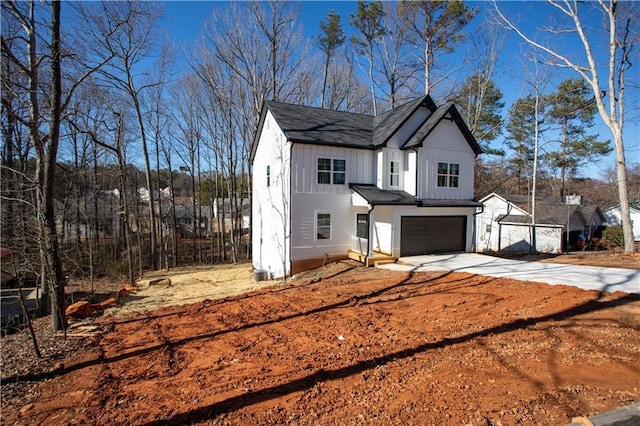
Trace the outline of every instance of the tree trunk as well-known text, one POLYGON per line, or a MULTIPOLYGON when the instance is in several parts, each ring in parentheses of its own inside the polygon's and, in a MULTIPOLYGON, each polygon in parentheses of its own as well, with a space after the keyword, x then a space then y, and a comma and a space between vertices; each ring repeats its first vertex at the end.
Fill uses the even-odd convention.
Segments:
MULTIPOLYGON (((136 112, 139 127, 145 166, 145 175, 146 185, 149 192, 148 209, 149 207, 150 245, 149 259, 150 263, 149 267, 153 271, 157 270, 156 237, 156 218, 154 206, 154 189, 152 183, 150 161, 145 131, 141 108, 139 102, 138 95, 134 87, 130 72, 128 70, 129 84, 129 88, 136 112)), ((137 232, 141 232, 140 227, 137 232)))
POLYGON ((51 61, 52 95, 50 127, 49 148, 46 162, 42 192, 45 198, 43 216, 45 223, 44 229, 45 233, 45 250, 51 270, 52 304, 52 326, 54 330, 65 330, 67 325, 65 314, 65 281, 59 251, 56 229, 54 204, 55 190, 55 176, 61 117, 61 99, 62 95, 61 72, 60 23, 61 1, 53 1, 51 5, 51 61))

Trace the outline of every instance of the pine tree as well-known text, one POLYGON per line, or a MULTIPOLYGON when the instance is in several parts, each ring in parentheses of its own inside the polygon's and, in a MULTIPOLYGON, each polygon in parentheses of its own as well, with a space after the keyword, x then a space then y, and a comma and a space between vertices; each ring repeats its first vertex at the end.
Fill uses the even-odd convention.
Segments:
POLYGON ((560 146, 557 151, 549 152, 546 156, 553 166, 560 170, 560 199, 564 200, 566 193, 566 182, 568 177, 574 177, 580 175, 580 168, 597 157, 609 154, 612 150, 610 141, 598 141, 598 135, 587 135, 587 130, 593 126, 596 109, 594 99, 588 95, 592 92, 583 79, 573 79, 569 78, 559 84, 556 92, 545 97, 550 107, 547 113, 548 121, 557 125, 560 133, 558 141, 560 146))
POLYGON ((336 50, 338 48, 344 43, 345 39, 344 32, 340 23, 340 15, 331 10, 328 14, 325 20, 320 23, 320 28, 322 33, 317 36, 318 45, 325 56, 324 63, 324 70, 321 103, 321 107, 325 107, 325 100, 327 81, 329 69, 330 61, 336 50))

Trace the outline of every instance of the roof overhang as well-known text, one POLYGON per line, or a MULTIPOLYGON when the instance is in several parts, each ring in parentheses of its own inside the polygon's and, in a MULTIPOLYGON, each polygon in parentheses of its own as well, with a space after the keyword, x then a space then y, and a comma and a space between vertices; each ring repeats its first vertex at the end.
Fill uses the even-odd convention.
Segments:
POLYGON ((389 205, 418 206, 418 200, 410 194, 404 191, 396 190, 383 190, 372 184, 350 184, 349 187, 368 202, 370 206, 381 205, 389 205))

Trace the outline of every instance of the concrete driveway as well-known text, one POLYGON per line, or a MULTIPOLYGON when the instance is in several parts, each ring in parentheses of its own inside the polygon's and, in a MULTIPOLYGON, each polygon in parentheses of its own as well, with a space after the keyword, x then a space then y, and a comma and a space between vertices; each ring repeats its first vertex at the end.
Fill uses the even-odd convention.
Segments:
POLYGON ((447 271, 464 272, 495 277, 508 278, 552 284, 566 284, 589 290, 597 290, 605 292, 611 292, 620 291, 630 293, 640 294, 640 270, 548 263, 512 260, 472 253, 454 253, 448 254, 416 256, 399 258, 399 263, 378 266, 381 268, 406 271, 447 271))

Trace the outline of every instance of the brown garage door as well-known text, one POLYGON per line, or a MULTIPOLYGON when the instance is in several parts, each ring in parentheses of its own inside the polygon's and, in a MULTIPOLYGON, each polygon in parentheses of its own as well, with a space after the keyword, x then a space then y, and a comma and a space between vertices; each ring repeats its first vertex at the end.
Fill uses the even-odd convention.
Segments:
POLYGON ((465 251, 466 241, 466 216, 433 216, 425 217, 405 216, 401 218, 401 256, 410 256, 426 254, 465 251))

